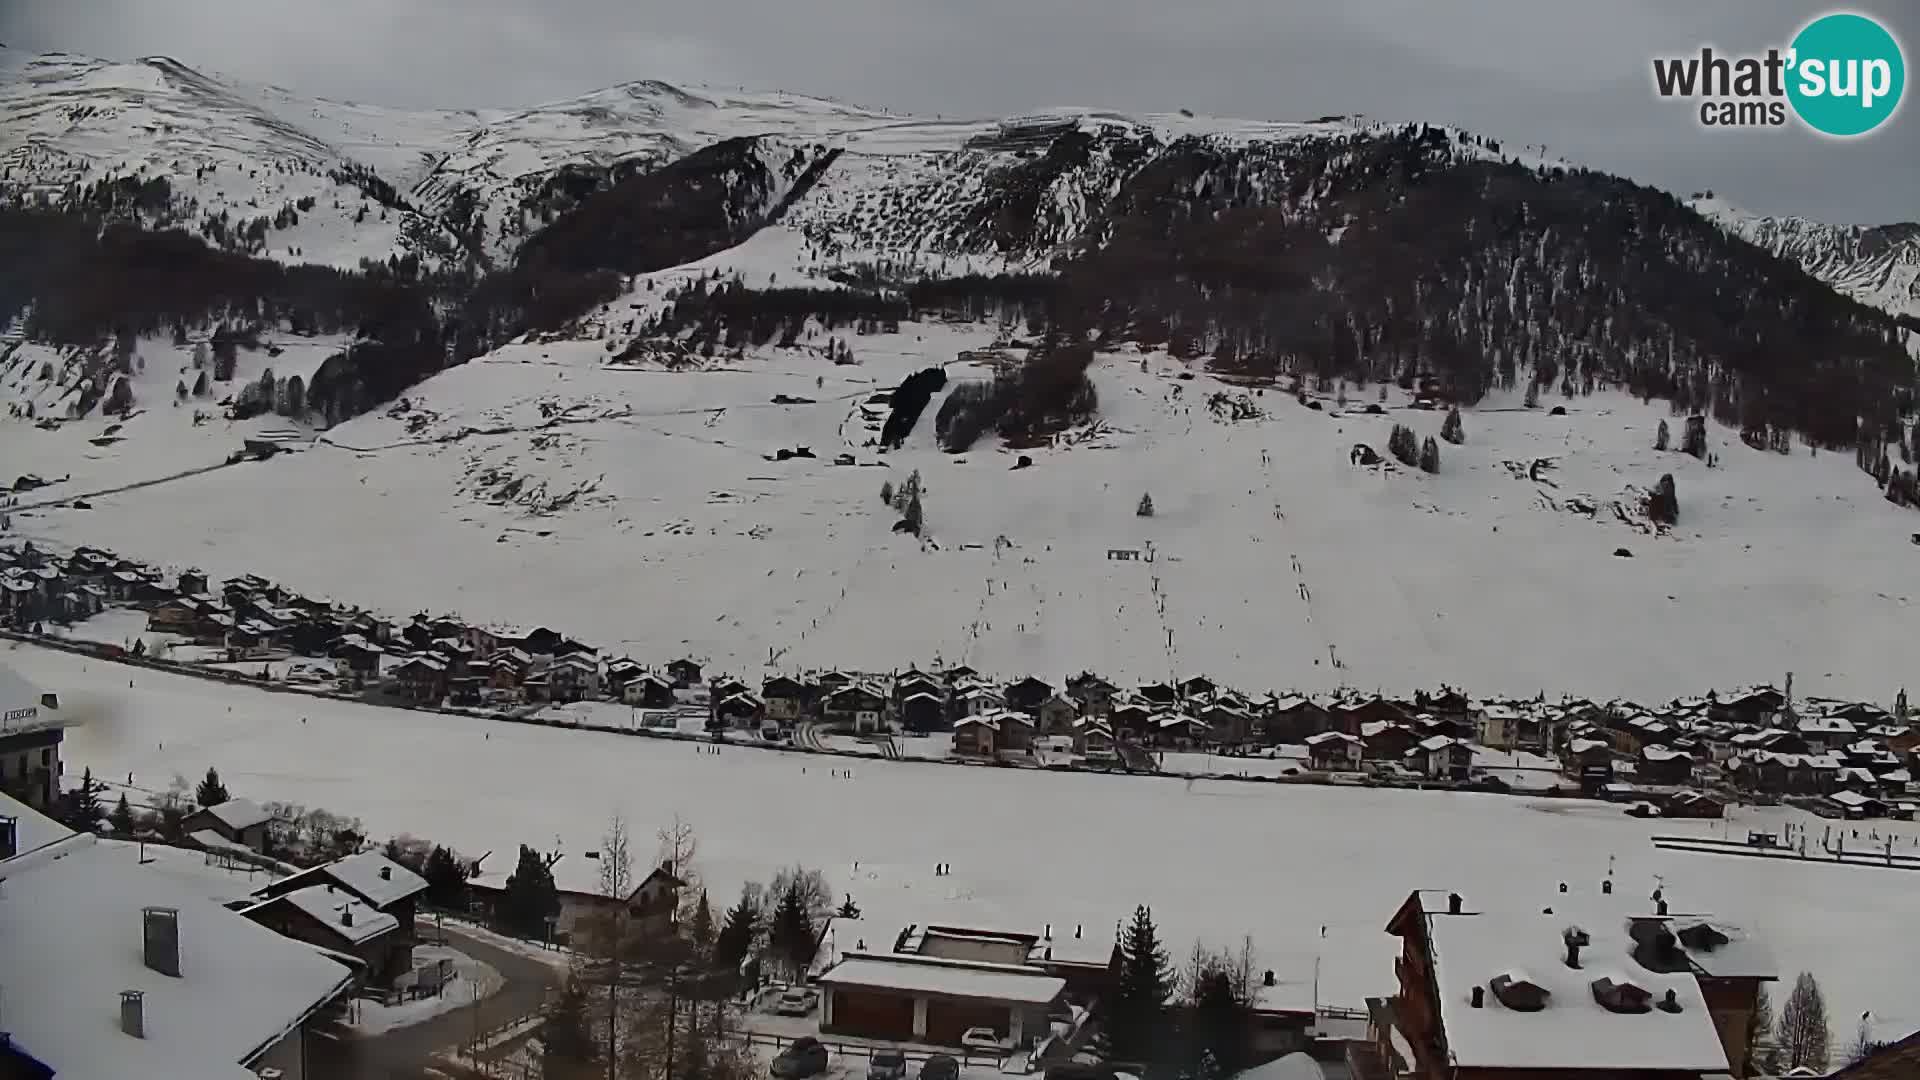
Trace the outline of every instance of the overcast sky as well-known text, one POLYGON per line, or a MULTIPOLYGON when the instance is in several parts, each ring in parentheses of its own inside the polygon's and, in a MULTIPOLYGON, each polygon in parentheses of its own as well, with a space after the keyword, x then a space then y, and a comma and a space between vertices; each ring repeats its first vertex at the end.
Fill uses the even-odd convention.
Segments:
MULTIPOLYGON (((409 106, 521 108, 640 78, 801 91, 904 111, 987 117, 1060 104, 1285 120, 1344 112, 1454 124, 1516 143, 1544 143, 1552 153, 1682 192, 1708 187, 1751 210, 1871 223, 1920 218, 1920 107, 1909 101, 1892 123, 1864 140, 1830 142, 1794 128, 1737 133, 1701 129, 1692 106, 1653 98, 1650 57, 1781 45, 1819 7, 1780 0, 1478 0, 1470 5, 1408 0, 1146 2, 1142 0, 398 0, 0 0, 0 41, 16 48, 130 58, 163 53, 200 68, 322 96, 409 106)), ((1910 83, 1920 76, 1920 0, 1861 0, 1850 8, 1880 17, 1906 44, 1910 83)))

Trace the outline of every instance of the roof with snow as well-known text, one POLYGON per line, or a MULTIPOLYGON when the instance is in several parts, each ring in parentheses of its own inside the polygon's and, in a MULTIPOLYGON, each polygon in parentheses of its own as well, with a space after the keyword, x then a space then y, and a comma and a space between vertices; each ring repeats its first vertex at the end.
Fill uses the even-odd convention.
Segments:
POLYGON ((1305 1052, 1297 1051, 1261 1065, 1242 1071, 1236 1075, 1235 1080, 1326 1080, 1326 1074, 1318 1062, 1305 1052))
POLYGON ((213 817, 229 828, 237 831, 263 824, 271 820, 272 815, 260 806, 247 799, 235 798, 211 807, 201 808, 203 812, 213 817))
POLYGON ((41 711, 42 692, 8 666, 0 663, 0 730, 13 730, 38 725, 41 711))
POLYGON ((317 922, 328 927, 344 941, 357 945, 399 928, 397 917, 376 910, 348 891, 329 885, 312 885, 262 902, 245 910, 246 915, 279 904, 289 905, 303 912, 317 922))
POLYGON ((1607 934, 1595 926, 1579 970, 1565 966, 1560 921, 1473 916, 1432 915, 1426 918, 1445 1040, 1455 1067, 1478 1068, 1726 1071, 1729 1064, 1696 979, 1690 974, 1660 974, 1640 966, 1630 955, 1631 940, 1623 933, 1607 934), (1656 1008, 1640 1013, 1614 1012, 1597 1000, 1594 984, 1602 978, 1639 987, 1658 1003, 1670 989, 1680 1010, 1675 1014, 1656 1008), (1545 1006, 1535 1012, 1509 1008, 1490 984, 1503 973, 1546 991, 1545 1006), (1481 1007, 1471 1004, 1475 990, 1481 992, 1481 1007))
POLYGON ((34 824, 32 835, 41 839, 51 826, 66 835, 0 863, 0 941, 6 941, 6 963, 0 966, 0 996, 5 1000, 5 1025, 16 1046, 67 1078, 153 1077, 157 1080, 246 1080, 251 1074, 243 1067, 352 985, 352 971, 320 951, 277 934, 207 899, 201 889, 157 868, 142 867, 133 848, 100 843, 93 835, 68 833, 21 805, 0 795, 0 812, 34 824), (143 907, 171 908, 177 912, 181 975, 177 978, 152 971, 143 964, 143 907), (118 1027, 119 994, 128 989, 144 993, 145 1038, 133 1038, 118 1027))
POLYGON ((854 952, 820 975, 822 985, 839 985, 1040 1005, 1051 1004, 1065 988, 1065 980, 1018 966, 981 964, 854 952))
POLYGON ((377 851, 366 851, 311 868, 276 883, 282 891, 294 883, 318 885, 330 879, 377 908, 382 909, 426 890, 428 885, 425 879, 377 851))
POLYGON ((1767 944, 1743 927, 1717 919, 1697 918, 1675 919, 1668 927, 1674 934, 1678 945, 1696 968, 1710 977, 1729 978, 1778 979, 1779 965, 1767 944))

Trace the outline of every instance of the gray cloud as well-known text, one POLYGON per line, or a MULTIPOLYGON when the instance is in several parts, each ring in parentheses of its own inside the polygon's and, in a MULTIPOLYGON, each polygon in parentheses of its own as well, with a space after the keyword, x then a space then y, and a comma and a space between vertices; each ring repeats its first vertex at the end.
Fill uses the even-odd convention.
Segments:
MULTIPOLYGON (((795 90, 912 112, 984 116, 1068 104, 1278 119, 1345 113, 1453 124, 1679 191, 1710 187, 1750 209, 1840 221, 1879 222, 1920 217, 1920 108, 1910 102, 1891 128, 1863 141, 1828 142, 1799 131, 1715 132, 1701 129, 1688 105, 1653 98, 1648 71, 1653 54, 1684 54, 1708 42, 1724 49, 1755 49, 1782 42, 1811 12, 1797 0, 1610 0, 1480 0, 1468 7, 1421 0, 1351 0, 1323 6, 1228 0, 1181 6, 1146 0, 717 0, 688 5, 637 0, 0 0, 0 40, 14 47, 128 58, 164 53, 201 68, 323 96, 409 106, 521 108, 640 78, 795 90)), ((1911 84, 1920 76, 1920 0, 1872 0, 1854 6, 1891 24, 1907 44, 1911 84)))

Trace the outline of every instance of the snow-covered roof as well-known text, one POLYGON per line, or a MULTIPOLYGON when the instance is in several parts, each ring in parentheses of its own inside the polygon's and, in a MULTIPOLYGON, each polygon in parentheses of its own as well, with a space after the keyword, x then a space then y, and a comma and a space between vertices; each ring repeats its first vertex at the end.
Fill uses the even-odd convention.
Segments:
POLYGON ((1312 748, 1337 742, 1358 743, 1358 739, 1343 732, 1333 731, 1327 731, 1308 737, 1303 741, 1312 748))
POLYGON ((858 953, 850 954, 819 977, 823 985, 845 985, 917 993, 1041 1005, 1053 1003, 1065 988, 1065 980, 1011 965, 970 964, 959 962, 858 953))
POLYGON ((1297 1051, 1261 1065, 1237 1073, 1235 1080, 1326 1080, 1326 1074, 1318 1062, 1305 1052, 1297 1051))
POLYGON ((424 891, 428 886, 425 879, 377 851, 365 851, 303 872, 286 881, 307 878, 318 884, 322 878, 330 878, 377 908, 384 909, 392 904, 424 891))
POLYGON ((348 891, 328 885, 314 885, 290 892, 247 909, 247 913, 276 904, 284 903, 297 908, 318 922, 328 926, 345 941, 357 945, 385 933, 397 930, 400 923, 396 917, 376 910, 348 891))
POLYGON ((1430 753, 1446 749, 1455 746, 1464 746, 1469 745, 1461 740, 1446 735, 1435 735, 1422 740, 1418 744, 1419 749, 1430 753))
MULTIPOLYGON (((309 946, 284 937, 212 902, 195 885, 139 861, 135 849, 101 843, 81 833, 1 863, 0 940, 6 942, 6 963, 0 966, 0 996, 5 1000, 5 1026, 17 1046, 64 1077, 243 1080, 251 1075, 242 1067, 300 1024, 311 1012, 348 988, 354 975, 346 966, 309 946), (157 973, 143 965, 143 907, 171 908, 177 912, 181 976, 157 973), (129 989, 143 992, 145 1038, 128 1036, 119 1027, 119 995, 129 989)), ((0 812, 27 818, 34 812, 0 796, 0 812)))
POLYGON ((1574 739, 1569 744, 1569 751, 1575 754, 1582 754, 1593 750, 1610 748, 1610 744, 1602 740, 1592 739, 1574 739))
POLYGON ((1685 918, 1673 921, 1668 928, 1675 934, 1678 945, 1696 967, 1709 976, 1719 978, 1777 978, 1780 972, 1776 959, 1766 943, 1742 927, 1716 919, 1685 918))
POLYGON ((1484 916, 1434 915, 1426 919, 1442 1022, 1454 1067, 1472 1068, 1726 1071, 1729 1063, 1695 977, 1690 974, 1659 974, 1639 966, 1629 954, 1630 941, 1624 933, 1604 934, 1596 928, 1580 969, 1567 968, 1564 961, 1560 920, 1525 921, 1484 916), (1592 983, 1603 978, 1635 984, 1659 1001, 1672 989, 1681 1011, 1672 1014, 1659 1008, 1636 1014, 1613 1013, 1595 999, 1592 983), (1528 980, 1548 993, 1544 1009, 1527 1012, 1508 1008, 1488 985, 1497 975, 1524 971, 1528 980), (1476 988, 1482 993, 1481 1007, 1471 1004, 1476 988))
POLYGON ((1880 801, 1878 800, 1854 791, 1840 791, 1828 796, 1832 801, 1846 807, 1856 809, 1872 803, 1876 803, 1880 801))
POLYGON ((1683 752, 1664 747, 1654 746, 1647 746, 1642 748, 1641 753, 1643 757, 1652 762, 1662 762, 1689 757, 1683 752))
POLYGON ((213 817, 229 828, 237 831, 263 824, 271 820, 272 815, 260 806, 247 799, 235 798, 211 807, 203 808, 203 812, 213 817))
POLYGON ((0 725, 11 728, 32 723, 39 714, 42 691, 5 664, 0 664, 0 725))
POLYGON ((1852 722, 1844 718, 1827 716, 1811 716, 1801 718, 1797 726, 1798 731, 1809 733, 1849 735, 1857 733, 1857 728, 1852 722))

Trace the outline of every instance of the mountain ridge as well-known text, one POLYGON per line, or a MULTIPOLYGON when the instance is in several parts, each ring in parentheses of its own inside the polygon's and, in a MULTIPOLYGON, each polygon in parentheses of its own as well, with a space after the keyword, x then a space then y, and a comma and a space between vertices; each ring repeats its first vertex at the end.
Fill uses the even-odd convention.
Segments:
MULTIPOLYGON (((1897 301, 1907 237, 1895 229, 1876 247, 1843 230, 1788 229, 1448 128, 1350 121, 1268 122, 1062 108, 991 120, 926 120, 789 93, 703 92, 643 79, 516 113, 420 113, 317 101, 202 74, 166 57, 126 64, 45 55, 4 65, 0 117, 29 136, 0 165, 0 188, 24 204, 87 212, 144 229, 180 227, 246 257, 393 276, 436 294, 402 335, 416 355, 374 381, 389 389, 532 331, 604 334, 609 353, 715 347, 842 310, 867 323, 897 323, 901 295, 938 296, 929 312, 1005 318, 1172 349, 1242 374, 1438 378, 1465 401, 1525 375, 1550 388, 1616 382, 1714 412, 1766 442, 1795 429, 1830 447, 1854 442, 1856 416, 1880 426, 1909 407, 1912 372, 1887 350, 1899 331, 1828 293, 1897 301), (715 287, 690 299, 684 275, 665 293, 625 299, 626 320, 610 317, 633 275, 699 264, 715 287), (810 179, 791 199, 774 188, 804 172, 810 179)), ((321 329, 396 325, 332 303, 321 329)), ((171 316, 178 325, 219 314, 204 305, 171 316)), ((346 395, 357 409, 380 399, 365 386, 346 395)), ((231 312, 230 293, 205 301, 231 312)))

